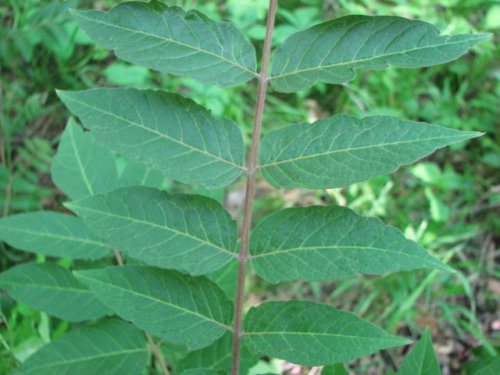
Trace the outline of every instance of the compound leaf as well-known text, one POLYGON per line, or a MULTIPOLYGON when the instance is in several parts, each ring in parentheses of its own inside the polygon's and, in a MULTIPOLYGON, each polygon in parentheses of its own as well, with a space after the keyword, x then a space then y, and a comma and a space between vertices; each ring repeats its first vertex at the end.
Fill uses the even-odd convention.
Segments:
POLYGON ((76 375, 101 374, 114 375, 135 375, 143 373, 147 365, 149 354, 143 333, 129 323, 117 320, 102 321, 95 325, 74 330, 43 347, 24 362, 14 374, 19 375, 65 375, 69 374, 76 375))
POLYGON ((218 202, 202 196, 177 194, 173 195, 148 187, 133 187, 118 189, 110 193, 86 198, 66 204, 70 209, 76 212, 95 233, 101 236, 115 248, 132 257, 158 267, 179 269, 195 275, 210 273, 222 267, 236 257, 236 223, 218 202))
POLYGON ((253 266, 258 275, 270 282, 276 282, 292 280, 333 280, 346 278, 358 274, 379 274, 423 268, 435 268, 449 271, 450 269, 439 260, 431 256, 417 244, 405 238, 397 228, 385 225, 379 219, 362 217, 347 208, 335 206, 319 207, 293 208, 280 211, 264 219, 252 232, 251 250, 253 266))
POLYGON ((355 70, 360 68, 380 70, 390 65, 403 68, 417 68, 449 62, 465 54, 469 48, 490 37, 489 34, 441 36, 437 28, 425 22, 397 17, 356 15, 343 17, 322 23, 292 35, 276 51, 273 57, 271 82, 274 89, 283 92, 293 92, 310 87, 318 81, 334 84, 342 84, 355 78, 355 70))
POLYGON ((423 336, 417 343, 409 355, 405 359, 397 374, 400 375, 441 375, 440 366, 435 354, 429 329, 426 329, 423 336))
POLYGON ((82 91, 58 91, 58 95, 70 110, 82 120, 84 126, 89 129, 100 144, 133 160, 140 161, 157 169, 167 176, 185 183, 199 184, 207 188, 216 188, 225 186, 234 181, 243 171, 244 149, 242 134, 238 127, 233 121, 215 118, 205 109, 192 101, 173 94, 148 90, 100 88, 82 91))
POLYGON ((58 318, 74 322, 96 319, 108 314, 110 311, 93 296, 91 292, 74 277, 70 271, 55 264, 45 263, 47 264, 24 264, 18 265, 0 274, 0 287, 6 290, 13 299, 58 318))
POLYGON ((170 343, 185 345, 191 350, 200 349, 211 344, 229 330, 232 319, 233 309, 232 303, 216 285, 205 277, 193 277, 177 272, 142 266, 125 266, 121 267, 109 267, 104 269, 74 272, 78 279, 90 288, 94 295, 122 318, 131 321, 138 327, 170 343))
POLYGON ((57 257, 75 259, 96 259, 104 257, 110 254, 110 248, 87 229, 82 220, 76 217, 59 213, 47 211, 18 214, 6 217, 0 219, 0 239, 12 246, 25 251, 57 257))
POLYGON ((300 123, 270 132, 263 138, 260 156, 261 169, 264 177, 275 187, 296 188, 329 188, 344 187, 381 175, 393 172, 399 167, 413 162, 431 153, 437 149, 457 142, 480 136, 478 132, 460 131, 426 123, 404 120, 389 116, 374 116, 361 119, 345 115, 338 115, 312 124, 300 123))
POLYGON ((88 132, 84 132, 82 128, 77 124, 75 120, 70 119, 62 135, 57 152, 52 162, 51 172, 54 183, 65 193, 73 199, 77 199, 112 190, 117 187, 118 174, 114 158, 111 153, 96 142, 92 135, 88 132))
POLYGON ((185 12, 177 7, 169 7, 157 1, 148 3, 131 2, 119 5, 108 12, 96 11, 73 11, 74 18, 90 37, 108 49, 112 49, 120 59, 160 71, 182 76, 190 77, 205 83, 212 83, 222 86, 231 86, 243 83, 256 76, 256 56, 254 46, 232 25, 225 22, 215 22, 196 10, 185 12))
POLYGON ((296 301, 286 302, 267 302, 255 308, 250 309, 245 319, 244 326, 244 339, 251 350, 258 354, 268 355, 302 365, 313 366, 331 364, 350 361, 382 349, 408 344, 409 340, 389 335, 381 329, 349 312, 340 311, 330 306, 312 302, 296 301))

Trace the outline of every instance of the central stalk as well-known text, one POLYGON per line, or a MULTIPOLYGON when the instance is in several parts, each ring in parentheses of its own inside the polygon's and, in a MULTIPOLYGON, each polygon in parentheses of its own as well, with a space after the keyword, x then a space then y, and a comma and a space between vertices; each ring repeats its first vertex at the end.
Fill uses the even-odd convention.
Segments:
POLYGON ((243 215, 243 220, 241 232, 241 240, 239 258, 239 266, 234 324, 232 366, 232 375, 239 375, 240 349, 241 345, 243 310, 244 297, 246 273, 246 265, 249 254, 250 231, 252 222, 252 209, 255 191, 256 172, 262 124, 268 81, 268 70, 272 41, 272 36, 274 25, 278 0, 270 0, 266 28, 266 33, 263 50, 261 71, 259 77, 259 82, 252 139, 251 150, 247 163, 247 175, 246 190, 243 215))

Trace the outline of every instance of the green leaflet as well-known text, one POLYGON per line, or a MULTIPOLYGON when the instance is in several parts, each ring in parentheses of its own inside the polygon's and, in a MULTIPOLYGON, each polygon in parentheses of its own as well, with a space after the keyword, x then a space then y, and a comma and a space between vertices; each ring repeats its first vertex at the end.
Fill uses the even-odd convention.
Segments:
POLYGON ((349 312, 340 311, 330 306, 312 302, 296 301, 286 302, 267 302, 255 308, 250 309, 245 318, 244 331, 244 340, 255 353, 272 356, 306 366, 313 366, 331 364, 350 361, 382 349, 408 344, 409 340, 389 335, 381 329, 349 312))
POLYGON ((345 115, 338 115, 311 124, 300 123, 270 132, 263 138, 260 154, 260 167, 264 178, 276 187, 295 188, 329 188, 344 187, 381 175, 393 172, 400 166, 411 163, 431 153, 437 149, 457 142, 480 136, 481 133, 460 131, 426 123, 404 120, 388 116, 374 116, 361 119, 345 115))
POLYGON ((209 273, 222 267, 236 257, 236 223, 218 202, 202 196, 177 194, 173 195, 151 188, 143 187, 120 188, 110 193, 87 198, 66 204, 70 209, 76 212, 95 233, 101 236, 115 248, 131 257, 158 267, 179 269, 195 275, 209 273))
MULTIPOLYGON (((232 356, 232 349, 233 337, 232 332, 228 332, 221 338, 208 347, 189 353, 186 357, 181 360, 176 368, 176 372, 182 372, 191 369, 207 369, 219 371, 223 374, 228 374, 231 372, 232 356)), ((240 355, 240 374, 247 374, 249 369, 258 362, 258 357, 251 353, 245 345, 243 345, 240 355)))
POLYGON ((257 274, 268 281, 275 282, 294 280, 334 280, 346 278, 358 274, 379 274, 423 268, 434 268, 449 271, 451 270, 439 260, 429 255, 418 244, 406 239, 398 229, 384 224, 378 219, 361 217, 347 208, 335 206, 325 207, 313 207, 284 209, 264 219, 252 232, 251 251, 253 265, 257 274))
POLYGON ((46 211, 18 214, 6 217, 0 219, 0 239, 12 246, 25 251, 57 257, 75 259, 96 259, 104 257, 110 254, 110 248, 87 229, 82 220, 76 217, 59 213, 46 211))
POLYGON ((231 23, 216 22, 201 13, 194 10, 186 12, 177 7, 169 7, 157 1, 148 3, 131 2, 119 5, 108 12, 96 11, 73 11, 74 18, 89 36, 108 49, 112 49, 119 58, 133 63, 176 75, 191 77, 205 83, 212 83, 222 86, 231 86, 243 83, 256 76, 256 56, 254 46, 231 23))
POLYGON ((271 83, 274 89, 283 92, 293 92, 307 88, 319 81, 334 84, 342 84, 355 78, 355 70, 359 68, 381 70, 390 65, 403 68, 415 68, 445 63, 455 59, 466 53, 469 48, 490 37, 490 34, 439 36, 439 29, 425 22, 396 17, 355 15, 343 17, 322 23, 292 35, 273 54, 271 83))
POLYGON ((90 133, 86 132, 78 125, 74 119, 70 119, 63 133, 59 144, 57 153, 52 162, 51 172, 54 183, 64 192, 73 199, 77 199, 96 194, 110 191, 117 187, 118 174, 114 158, 111 153, 98 144, 90 133))
POLYGON ((149 355, 144 335, 136 328, 130 324, 119 320, 110 320, 74 330, 43 347, 25 361, 14 374, 19 375, 86 375, 95 374, 118 375, 134 375, 141 374, 146 367, 149 355))
POLYGON ((213 283, 205 277, 193 277, 177 272, 142 266, 124 266, 122 267, 109 267, 104 269, 74 272, 78 279, 90 288, 94 295, 121 317, 132 322, 138 327, 170 343, 185 345, 191 350, 200 349, 211 344, 231 329, 230 325, 233 317, 233 306, 222 291, 213 283))
MULTIPOLYGON (((166 189, 169 185, 167 179, 162 173, 139 162, 126 160, 126 164, 120 174, 118 183, 120 187, 143 186, 153 187, 159 189, 166 189)), ((120 158, 117 162, 124 162, 120 158)))
POLYGON ((207 188, 216 188, 225 186, 234 181, 243 172, 244 150, 242 134, 238 127, 233 121, 215 118, 205 109, 192 101, 173 94, 148 90, 144 91, 133 89, 112 89, 102 88, 83 91, 58 91, 58 95, 70 110, 81 119, 85 127, 90 129, 96 140, 104 146, 129 158, 152 166, 167 176, 182 182, 199 184, 207 188))
POLYGON ((182 372, 180 375, 223 375, 223 373, 213 369, 203 368, 199 368, 195 369, 190 369, 182 372))
POLYGON ((492 359, 485 364, 481 364, 478 369, 472 370, 472 375, 497 375, 500 371, 500 356, 496 356, 496 357, 492 359))
POLYGON ((111 312, 93 296, 91 292, 76 279, 70 271, 54 264, 31 264, 18 265, 0 274, 0 287, 6 290, 13 299, 58 318, 74 322, 97 319, 111 312))
POLYGON ((423 336, 417 343, 409 355, 405 359, 397 374, 400 375, 441 375, 440 366, 435 354, 429 329, 426 329, 423 336))

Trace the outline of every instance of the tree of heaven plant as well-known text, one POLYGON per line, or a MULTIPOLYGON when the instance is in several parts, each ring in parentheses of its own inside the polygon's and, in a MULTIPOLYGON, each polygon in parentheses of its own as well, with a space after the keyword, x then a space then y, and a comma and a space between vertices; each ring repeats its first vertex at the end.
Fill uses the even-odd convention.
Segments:
MULTIPOLYGON (((362 217, 346 207, 330 206, 289 208, 273 213, 252 226, 256 178, 259 174, 276 188, 339 188, 392 172, 450 144, 473 138, 481 134, 388 116, 355 117, 338 115, 311 123, 295 123, 261 135, 268 85, 277 92, 290 93, 313 86, 317 82, 340 85, 353 79, 358 69, 382 70, 390 65, 402 68, 416 68, 445 63, 458 58, 489 35, 442 35, 432 24, 398 17, 347 16, 327 21, 292 35, 271 54, 271 43, 278 1, 271 0, 259 72, 254 47, 231 23, 214 21, 196 10, 187 11, 158 2, 125 2, 108 11, 72 11, 74 18, 90 37, 125 61, 167 73, 225 87, 257 80, 256 107, 250 151, 246 157, 243 137, 238 125, 230 119, 218 118, 192 100, 164 91, 112 88, 57 92, 60 98, 83 125, 69 119, 52 166, 53 181, 72 200, 65 205, 79 216, 50 212, 23 213, 0 219, 0 239, 21 250, 72 260, 71 271, 55 263, 18 265, 0 274, 0 286, 16 300, 58 318, 85 324, 40 349, 18 368, 16 374, 141 374, 153 357, 158 370, 165 374, 246 374, 261 356, 269 356, 308 366, 331 365, 348 362, 383 349, 409 344, 409 340, 391 335, 369 321, 326 304, 298 300, 265 302, 246 311, 245 291, 246 273, 250 262, 257 276, 272 283, 306 280, 340 280, 360 274, 376 275, 423 268, 452 271, 447 265, 378 219, 362 217), (219 201, 204 196, 169 193, 169 179, 210 189, 226 187, 241 177, 247 186, 240 229, 219 201), (236 267, 237 275, 229 286, 227 279, 236 267), (99 267, 88 262, 100 259, 99 267)), ((406 375, 414 362, 432 374, 440 373, 427 331, 399 373, 406 375)))

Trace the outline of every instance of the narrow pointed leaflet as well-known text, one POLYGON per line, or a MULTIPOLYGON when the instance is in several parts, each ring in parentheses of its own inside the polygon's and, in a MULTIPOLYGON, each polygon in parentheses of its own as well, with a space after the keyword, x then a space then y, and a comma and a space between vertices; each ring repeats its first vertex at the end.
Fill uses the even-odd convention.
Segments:
POLYGON ((253 264, 257 274, 268 281, 275 282, 294 280, 333 280, 342 279, 359 274, 380 274, 422 268, 434 268, 449 271, 449 268, 437 259, 429 255, 418 244, 406 239, 398 229, 384 224, 379 219, 362 217, 347 208, 334 206, 323 207, 290 208, 280 211, 264 219, 252 232, 251 254, 253 264))
POLYGON ((323 365, 349 361, 372 353, 379 350, 407 344, 409 340, 389 335, 378 327, 358 317, 353 313, 341 311, 327 305, 312 302, 300 301, 289 301, 287 302, 267 302, 249 311, 245 318, 244 340, 255 353, 272 356, 294 363, 307 366, 323 365))
POLYGON ((99 11, 73 11, 74 18, 90 37, 106 48, 113 50, 118 57, 124 60, 160 71, 193 78, 204 83, 212 83, 221 86, 231 86, 243 83, 256 76, 256 58, 254 46, 231 24, 224 22, 216 22, 199 12, 194 10, 187 12, 177 7, 169 7, 157 1, 146 3, 130 2, 119 5, 107 12, 99 11))
POLYGON ((432 340, 429 329, 426 329, 421 339, 417 343, 410 353, 406 357, 397 374, 400 375, 441 375, 440 366, 433 347, 432 340))
POLYGON ((357 182, 365 181, 373 177, 393 172, 399 167, 413 162, 431 153, 437 149, 461 141, 480 136, 479 132, 460 131, 426 123, 404 120, 389 116, 373 116, 360 119, 345 115, 338 115, 312 123, 300 123, 269 132, 263 139, 260 155, 261 170, 265 179, 275 187, 296 188, 328 188, 345 187, 357 182))
POLYGON ((8 216, 0 219, 0 240, 7 242, 8 244, 21 250, 55 257, 75 259, 87 259, 91 260, 101 258, 111 254, 111 249, 84 225, 83 221, 77 217, 50 211, 39 211, 8 216))
POLYGON ((0 287, 6 290, 12 298, 31 307, 45 312, 60 319, 76 322, 97 319, 109 314, 111 311, 95 298, 89 290, 74 277, 70 271, 54 264, 39 264, 29 263, 16 266, 0 274, 0 287))
POLYGON ((118 375, 136 375, 144 372, 148 362, 149 355, 146 342, 142 332, 129 323, 117 320, 100 321, 95 325, 75 329, 43 347, 34 354, 15 371, 13 375, 86 375, 95 374, 118 375))
POLYGON ((215 284, 205 277, 193 277, 177 272, 142 266, 124 266, 120 267, 109 267, 104 269, 74 272, 78 279, 90 288, 94 295, 122 318, 131 321, 138 327, 170 343, 185 345, 191 350, 199 349, 209 345, 230 330, 230 324, 232 320, 233 308, 232 304, 226 296, 215 284))
POLYGON ((120 188, 110 193, 87 198, 66 204, 70 209, 77 213, 94 232, 101 236, 116 249, 133 258, 158 267, 178 269, 195 275, 209 273, 222 267, 236 257, 236 223, 218 202, 208 198, 194 195, 170 194, 148 187, 120 188))
POLYGON ((67 124, 60 141, 57 153, 52 162, 51 173, 54 183, 67 195, 73 199, 78 199, 96 194, 110 191, 117 187, 118 173, 115 161, 113 155, 98 143, 89 132, 84 132, 82 128, 77 124, 75 120, 70 119, 67 124))
POLYGON ((398 17, 376 16, 362 16, 356 15, 343 17, 322 23, 292 35, 274 53, 273 58, 271 82, 274 89, 283 92, 293 92, 307 88, 319 81, 334 84, 341 84, 354 79, 356 69, 370 69, 381 70, 390 65, 403 68, 417 68, 449 62, 465 54, 469 48, 490 37, 488 34, 440 36, 438 28, 425 22, 398 17))
POLYGON ((244 148, 242 135, 237 125, 231 121, 213 117, 207 110, 192 101, 173 94, 151 90, 141 91, 133 89, 108 89, 103 88, 83 91, 58 91, 58 95, 70 110, 82 120, 84 127, 90 129, 96 140, 108 149, 120 153, 129 158, 154 167, 169 177, 185 183, 196 183, 208 188, 216 188, 225 186, 234 181, 243 172, 244 148))

